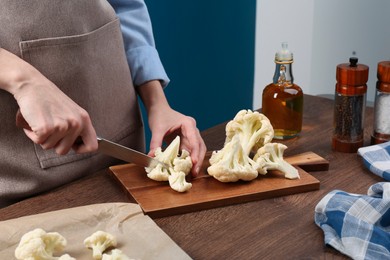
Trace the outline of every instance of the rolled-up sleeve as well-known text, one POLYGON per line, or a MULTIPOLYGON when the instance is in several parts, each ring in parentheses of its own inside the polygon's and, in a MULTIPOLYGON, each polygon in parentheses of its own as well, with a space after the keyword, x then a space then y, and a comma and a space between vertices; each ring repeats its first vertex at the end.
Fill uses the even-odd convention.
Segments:
POLYGON ((142 0, 107 0, 111 4, 120 20, 121 27, 127 59, 135 86, 141 85, 146 82, 152 80, 159 80, 164 87, 170 82, 163 66, 155 46, 151 21, 149 15, 145 2, 142 0))

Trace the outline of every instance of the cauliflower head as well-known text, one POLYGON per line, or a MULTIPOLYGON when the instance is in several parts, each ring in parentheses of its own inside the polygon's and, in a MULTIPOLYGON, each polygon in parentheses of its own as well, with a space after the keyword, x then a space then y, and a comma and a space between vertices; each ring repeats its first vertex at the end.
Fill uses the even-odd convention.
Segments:
POLYGON ((192 187, 191 183, 186 182, 185 176, 189 173, 192 167, 192 161, 189 152, 183 149, 179 155, 180 142, 180 138, 178 135, 163 152, 161 147, 157 148, 155 152, 155 158, 169 166, 168 169, 161 164, 154 165, 146 168, 145 169, 149 178, 158 181, 168 181, 172 189, 179 192, 183 192, 188 190, 192 187))
POLYGON ((256 162, 251 159, 245 152, 241 144, 240 138, 238 135, 234 135, 231 141, 225 144, 222 150, 214 151, 209 161, 210 165, 207 169, 208 174, 212 176, 216 179, 222 182, 235 182, 239 180, 249 181, 255 179, 258 175, 256 162))
POLYGON ((257 169, 260 174, 266 174, 270 170, 278 170, 284 173, 285 178, 292 179, 299 179, 300 177, 297 169, 284 160, 283 156, 284 152, 287 147, 283 144, 279 143, 269 143, 260 148, 259 148, 253 159, 257 162, 258 167, 257 169))
POLYGON ((252 152, 255 152, 261 147, 265 144, 271 142, 274 136, 274 131, 272 126, 268 118, 264 115, 256 111, 246 110, 240 110, 236 115, 233 120, 229 121, 226 127, 226 137, 225 144, 231 141, 234 136, 239 136, 242 147, 245 154, 248 155, 252 152))
POLYGON ((102 255, 105 250, 111 247, 115 247, 117 244, 116 238, 112 235, 106 232, 102 231, 97 231, 88 237, 84 240, 84 245, 88 248, 92 249, 94 259, 102 259, 102 255))
POLYGON ((63 251, 67 243, 66 239, 63 236, 56 232, 47 232, 41 228, 37 228, 23 235, 18 246, 15 251, 15 257, 19 260, 54 260, 59 259, 63 260, 68 259, 75 259, 66 254, 60 257, 53 256, 54 253, 59 253, 63 251))

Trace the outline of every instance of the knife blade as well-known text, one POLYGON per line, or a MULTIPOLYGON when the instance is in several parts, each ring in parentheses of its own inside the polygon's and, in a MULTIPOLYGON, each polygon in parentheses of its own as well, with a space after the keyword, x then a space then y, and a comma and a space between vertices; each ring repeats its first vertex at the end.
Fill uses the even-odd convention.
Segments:
POLYGON ((147 155, 135 150, 116 143, 97 136, 98 144, 98 151, 102 153, 121 160, 139 165, 145 167, 154 167, 158 164, 162 164, 164 167, 169 168, 168 165, 153 158, 147 155))

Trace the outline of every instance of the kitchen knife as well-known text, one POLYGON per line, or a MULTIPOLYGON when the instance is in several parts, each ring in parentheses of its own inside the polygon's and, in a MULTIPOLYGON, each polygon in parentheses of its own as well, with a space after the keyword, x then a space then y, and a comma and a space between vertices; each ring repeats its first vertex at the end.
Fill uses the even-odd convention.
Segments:
POLYGON ((138 151, 132 149, 113 142, 97 136, 98 144, 98 151, 102 153, 110 156, 124 161, 129 162, 145 167, 154 167, 159 163, 163 165, 164 167, 168 168, 169 166, 164 163, 157 160, 149 156, 138 151))

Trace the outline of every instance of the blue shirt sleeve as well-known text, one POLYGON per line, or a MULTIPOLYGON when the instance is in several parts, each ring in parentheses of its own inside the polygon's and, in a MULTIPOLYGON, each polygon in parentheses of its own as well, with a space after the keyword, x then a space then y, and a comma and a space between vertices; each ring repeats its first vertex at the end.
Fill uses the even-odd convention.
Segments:
POLYGON ((145 2, 142 0, 107 0, 111 4, 120 20, 126 54, 132 77, 135 85, 138 86, 150 80, 159 80, 164 88, 169 83, 169 79, 165 71, 156 49, 153 35, 152 26, 147 8, 145 2))

